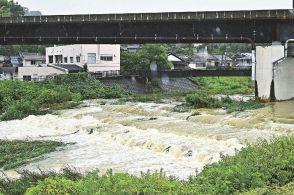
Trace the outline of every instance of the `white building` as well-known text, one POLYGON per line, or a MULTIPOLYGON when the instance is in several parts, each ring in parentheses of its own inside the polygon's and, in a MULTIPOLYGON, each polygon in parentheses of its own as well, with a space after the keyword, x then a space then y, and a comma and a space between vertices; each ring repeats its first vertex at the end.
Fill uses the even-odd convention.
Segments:
POLYGON ((64 69, 53 67, 47 66, 33 67, 35 66, 28 67, 28 66, 26 67, 18 67, 18 71, 17 78, 18 80, 35 81, 41 81, 45 79, 50 76, 53 76, 61 74, 67 74, 68 72, 64 69))
POLYGON ((21 53, 20 56, 22 58, 23 62, 22 61, 23 67, 25 67, 38 66, 46 63, 46 59, 45 55, 42 55, 38 53, 21 53))
POLYGON ((77 45, 72 45, 58 46, 46 48, 46 64, 52 65, 59 64, 70 65, 75 64, 81 67, 87 67, 87 71, 93 73, 102 73, 106 75, 110 74, 115 75, 119 75, 120 69, 120 45, 116 45, 86 44, 75 44, 77 45))

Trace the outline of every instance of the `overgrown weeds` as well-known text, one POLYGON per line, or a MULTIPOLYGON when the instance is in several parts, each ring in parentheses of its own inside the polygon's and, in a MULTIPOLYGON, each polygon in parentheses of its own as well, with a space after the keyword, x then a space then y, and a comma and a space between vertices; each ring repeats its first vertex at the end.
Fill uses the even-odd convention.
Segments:
POLYGON ((4 169, 5 170, 15 168, 22 165, 26 164, 39 157, 47 153, 48 153, 52 152, 56 150, 56 148, 63 146, 64 144, 60 142, 50 141, 20 141, 16 140, 12 141, 6 140, 0 140, 0 169, 4 169))
POLYGON ((63 108, 67 108, 70 106, 74 106, 78 102, 85 99, 108 98, 119 98, 128 96, 128 94, 121 88, 117 86, 111 87, 107 87, 87 74, 85 73, 77 73, 79 74, 57 75, 54 80, 39 82, 40 83, 21 81, 0 81, 0 114, 0 120, 5 120, 20 119, 32 114, 39 114, 46 113, 46 110, 63 108))

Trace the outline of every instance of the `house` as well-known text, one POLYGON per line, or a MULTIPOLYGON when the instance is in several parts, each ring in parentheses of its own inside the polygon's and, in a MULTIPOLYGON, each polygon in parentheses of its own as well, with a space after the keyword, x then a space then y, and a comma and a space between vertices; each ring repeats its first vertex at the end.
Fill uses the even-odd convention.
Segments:
POLYGON ((44 55, 42 55, 38 53, 20 53, 20 57, 22 58, 22 66, 26 67, 29 66, 38 66, 42 64, 45 64, 46 62, 46 56, 44 55))
POLYGON ((221 54, 214 54, 212 55, 215 59, 214 60, 214 66, 228 66, 230 67, 234 65, 234 63, 233 59, 225 55, 221 54))
POLYGON ((71 45, 57 46, 46 48, 46 64, 53 65, 76 65, 87 70, 87 72, 94 73, 110 74, 119 75, 120 73, 120 45, 86 44, 74 44, 76 45, 71 45))
POLYGON ((228 66, 234 66, 235 63, 233 59, 225 55, 221 54, 209 54, 204 52, 202 53, 198 53, 191 57, 189 63, 189 67, 193 69, 196 69, 209 67, 228 66))
POLYGON ((235 56, 235 61, 238 67, 239 66, 252 66, 252 53, 242 53, 240 54, 235 56))
POLYGON ((18 67, 17 80, 34 81, 40 81, 44 80, 48 77, 50 77, 61 74, 67 74, 68 72, 64 69, 43 65, 45 66, 32 66, 18 67))
POLYGON ((215 62, 216 58, 209 54, 204 52, 205 53, 198 53, 191 57, 190 56, 189 63, 189 67, 193 69, 206 68, 208 66, 214 66, 215 64, 215 62))
POLYGON ((168 57, 168 61, 170 61, 173 65, 172 70, 185 70, 190 69, 188 65, 188 63, 178 56, 172 53, 170 53, 166 56, 168 57))

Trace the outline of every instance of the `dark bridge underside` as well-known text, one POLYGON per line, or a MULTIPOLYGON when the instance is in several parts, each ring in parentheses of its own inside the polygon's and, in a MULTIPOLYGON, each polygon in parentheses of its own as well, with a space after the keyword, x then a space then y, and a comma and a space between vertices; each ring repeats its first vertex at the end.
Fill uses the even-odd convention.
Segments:
POLYGON ((132 20, 128 14, 128 19, 122 19, 122 15, 109 15, 107 19, 98 19, 103 15, 99 15, 94 18, 89 15, 89 19, 85 19, 85 16, 52 16, 32 17, 10 18, 0 18, 0 44, 68 44, 91 43, 119 44, 122 43, 147 43, 151 42, 166 43, 171 42, 175 43, 179 42, 184 43, 223 42, 270 43, 274 41, 285 42, 287 39, 294 38, 294 23, 293 16, 284 10, 284 16, 282 11, 278 12, 268 11, 268 17, 264 16, 258 17, 261 12, 256 11, 255 15, 256 17, 246 16, 247 12, 244 11, 244 16, 238 12, 232 12, 230 17, 220 17, 217 11, 215 17, 209 17, 203 14, 209 14, 204 12, 201 17, 191 13, 184 15, 179 19, 164 18, 151 20, 149 17, 155 17, 155 14, 149 14, 146 19, 136 19, 136 14, 132 20), (114 20, 109 18, 116 16, 114 20), (195 15, 195 19, 190 18, 195 15), (272 16, 274 12, 276 15, 272 16))

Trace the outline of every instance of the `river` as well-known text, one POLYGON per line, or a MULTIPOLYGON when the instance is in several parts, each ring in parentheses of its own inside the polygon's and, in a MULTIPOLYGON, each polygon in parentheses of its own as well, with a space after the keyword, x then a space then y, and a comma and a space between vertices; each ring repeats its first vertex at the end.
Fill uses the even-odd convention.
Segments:
MULTIPOLYGON (((294 101, 277 102, 259 110, 228 114, 221 109, 203 109, 197 110, 201 115, 191 116, 192 112, 180 113, 172 112, 172 108, 181 103, 167 100, 157 103, 121 102, 117 100, 92 100, 83 102, 79 107, 74 109, 64 110, 55 115, 50 114, 41 116, 30 116, 22 120, 16 120, 5 122, 0 122, 0 139, 58 140, 67 143, 71 143, 55 152, 46 155, 41 160, 33 162, 17 169, 37 170, 40 168, 46 170, 59 170, 66 166, 71 166, 82 172, 90 171, 98 168, 103 172, 110 168, 117 172, 127 172, 133 174, 138 174, 149 170, 153 171, 163 169, 168 175, 172 175, 182 179, 186 179, 197 172, 201 171, 206 164, 220 161, 220 153, 224 154, 233 155, 248 143, 253 143, 260 139, 270 139, 275 136, 294 134, 294 101)), ((15 170, 5 172, 9 175, 15 176, 15 170)))

